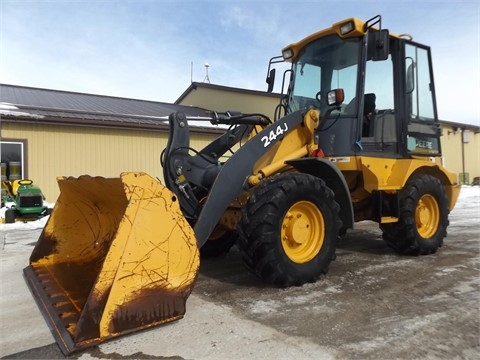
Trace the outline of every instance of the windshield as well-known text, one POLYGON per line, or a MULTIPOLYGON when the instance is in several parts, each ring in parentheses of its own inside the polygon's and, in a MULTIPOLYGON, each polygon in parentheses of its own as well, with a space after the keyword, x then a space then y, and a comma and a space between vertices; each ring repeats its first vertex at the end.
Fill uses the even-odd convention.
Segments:
MULTIPOLYGON (((319 108, 323 114, 327 111, 326 95, 330 89, 344 88, 345 100, 343 104, 348 104, 356 97, 358 65, 360 60, 361 46, 361 38, 342 39, 336 35, 332 35, 313 42, 306 46, 292 65, 292 81, 290 85, 288 97, 288 112, 313 108, 319 108)), ((353 109, 348 110, 349 115, 355 114, 356 107, 352 105, 353 109)), ((340 113, 347 113, 344 105, 340 113)))

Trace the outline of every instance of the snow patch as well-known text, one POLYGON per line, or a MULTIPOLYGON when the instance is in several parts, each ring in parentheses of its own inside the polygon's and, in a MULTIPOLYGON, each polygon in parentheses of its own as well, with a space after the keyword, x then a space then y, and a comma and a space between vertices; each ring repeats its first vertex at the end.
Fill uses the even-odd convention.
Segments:
POLYGON ((44 116, 42 115, 34 114, 22 111, 21 112, 19 108, 12 104, 8 103, 1 102, 0 105, 0 115, 16 116, 20 116, 33 118, 37 119, 44 118, 44 116))
POLYGON ((3 102, 0 102, 0 110, 18 110, 19 108, 12 104, 3 102))

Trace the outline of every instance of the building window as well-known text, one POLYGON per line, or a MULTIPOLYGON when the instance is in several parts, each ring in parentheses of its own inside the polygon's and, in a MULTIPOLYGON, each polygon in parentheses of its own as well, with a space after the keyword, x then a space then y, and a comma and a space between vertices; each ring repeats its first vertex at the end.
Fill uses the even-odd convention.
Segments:
POLYGON ((2 172, 2 180, 15 180, 25 178, 27 178, 26 155, 26 146, 27 140, 21 139, 2 139, 0 142, 0 153, 2 172))

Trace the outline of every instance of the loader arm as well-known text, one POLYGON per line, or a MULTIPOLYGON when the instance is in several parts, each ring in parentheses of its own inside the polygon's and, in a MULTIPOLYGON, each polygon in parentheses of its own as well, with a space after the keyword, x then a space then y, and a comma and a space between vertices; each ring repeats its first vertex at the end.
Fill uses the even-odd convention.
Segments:
POLYGON ((231 128, 193 156, 190 155, 190 137, 188 121, 184 114, 180 112, 170 114, 169 119, 170 132, 168 143, 162 155, 162 163, 164 179, 166 186, 178 196, 182 211, 187 219, 196 219, 201 209, 198 198, 204 196, 205 192, 209 190, 220 170, 220 158, 236 144, 247 134, 250 132, 252 125, 246 124, 240 124, 231 128))
MULTIPOLYGON (((232 201, 238 197, 249 187, 248 178, 255 173, 254 169, 257 162, 260 158, 299 126, 303 123, 303 111, 297 111, 271 124, 254 136, 232 155, 225 163, 218 167, 219 171, 214 180, 208 192, 208 196, 195 221, 194 229, 199 247, 203 246, 208 239, 221 217, 232 201), (272 132, 277 135, 275 139, 270 136, 272 132)), ((172 166, 172 162, 177 161, 176 172, 177 179, 165 180, 167 185, 180 199, 180 203, 190 201, 181 198, 189 194, 181 188, 189 187, 190 173, 178 171, 186 168, 185 156, 182 164, 179 157, 172 156, 166 166, 172 166)), ((208 172, 211 164, 204 170, 204 175, 208 172)), ((172 117, 178 117, 178 113, 172 117)))

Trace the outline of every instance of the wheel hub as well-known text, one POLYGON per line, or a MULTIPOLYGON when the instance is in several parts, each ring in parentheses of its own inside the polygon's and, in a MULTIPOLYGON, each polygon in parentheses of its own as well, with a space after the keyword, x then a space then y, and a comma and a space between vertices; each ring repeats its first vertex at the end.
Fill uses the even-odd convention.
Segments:
POLYGON ((310 232, 311 227, 309 221, 305 216, 300 213, 293 215, 289 212, 286 217, 284 223, 283 227, 285 228, 285 240, 291 242, 293 246, 303 244, 308 237, 310 232))
POLYGON ((419 235, 426 239, 430 238, 434 235, 438 228, 440 220, 440 212, 439 207, 436 200, 433 195, 428 194, 424 194, 419 200, 416 208, 415 217, 417 229, 419 235))
POLYGON ((285 215, 282 223, 281 234, 282 246, 287 256, 293 261, 297 263, 304 263, 309 261, 315 257, 322 247, 324 239, 325 225, 322 213, 315 204, 307 201, 301 201, 294 204, 285 215))

